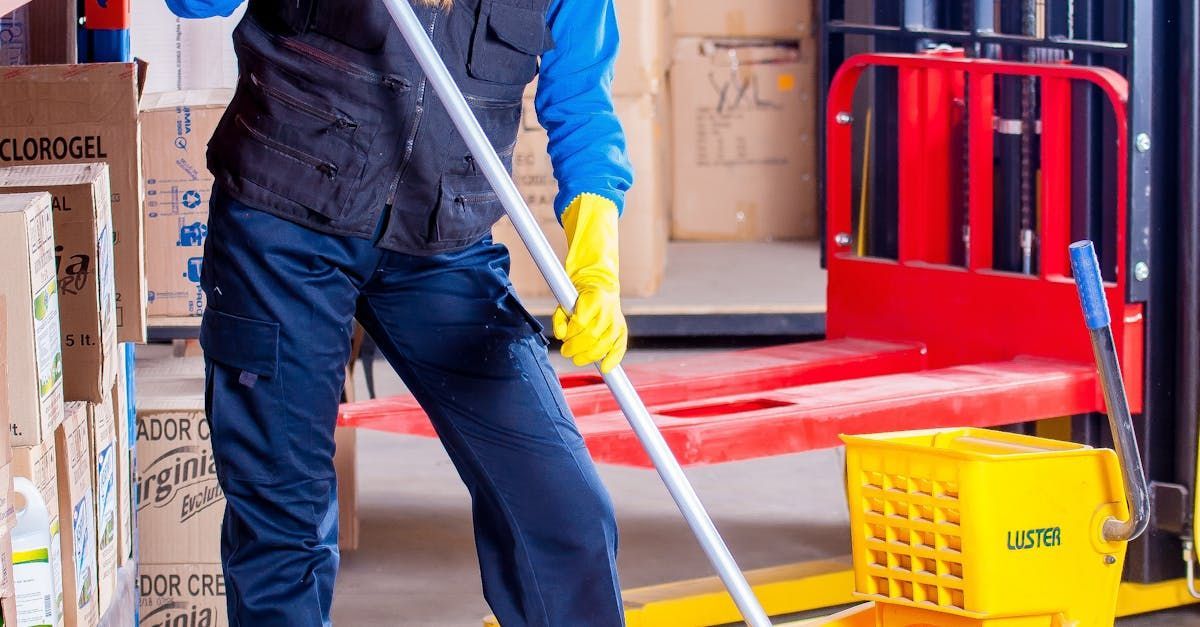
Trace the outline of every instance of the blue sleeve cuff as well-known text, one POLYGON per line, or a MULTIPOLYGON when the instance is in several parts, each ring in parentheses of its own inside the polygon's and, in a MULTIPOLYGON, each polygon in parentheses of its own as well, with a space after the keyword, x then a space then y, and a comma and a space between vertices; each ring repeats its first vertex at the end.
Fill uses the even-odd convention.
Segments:
POLYGON ((619 216, 623 214, 625 202, 625 192, 612 186, 612 181, 597 180, 595 181, 572 183, 560 186, 554 205, 556 216, 561 226, 563 213, 580 196, 584 194, 592 194, 603 197, 613 202, 617 209, 619 216))

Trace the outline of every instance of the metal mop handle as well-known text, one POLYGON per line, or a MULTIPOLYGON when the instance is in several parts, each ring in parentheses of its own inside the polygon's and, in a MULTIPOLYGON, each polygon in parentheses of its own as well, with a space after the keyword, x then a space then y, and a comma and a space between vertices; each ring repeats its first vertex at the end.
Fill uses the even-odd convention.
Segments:
POLYGON ((1090 337, 1107 408, 1108 418, 1116 452, 1120 461, 1131 519, 1124 521, 1110 518, 1104 522, 1103 532, 1105 539, 1111 541, 1132 541, 1144 532, 1149 522, 1150 505, 1147 487, 1112 333, 1110 314, 1105 297, 1100 267, 1091 240, 1073 243, 1069 248, 1073 272, 1090 337))
MULTIPOLYGON (((498 195, 515 227, 558 302, 569 311, 573 310, 578 294, 519 192, 407 0, 383 0, 386 6, 486 177, 498 195)), ((675 501, 750 627, 765 627, 771 624, 748 583, 624 371, 618 367, 603 377, 675 501)))

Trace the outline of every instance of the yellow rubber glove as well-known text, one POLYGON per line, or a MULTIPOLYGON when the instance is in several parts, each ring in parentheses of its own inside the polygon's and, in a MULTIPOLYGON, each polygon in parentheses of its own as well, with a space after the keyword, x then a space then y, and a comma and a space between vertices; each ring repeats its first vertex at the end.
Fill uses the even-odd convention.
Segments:
POLYGON ((619 364, 627 351, 628 329, 621 309, 619 279, 618 240, 618 209, 609 199, 593 194, 580 194, 562 215, 568 242, 568 252, 565 263, 567 273, 579 293, 573 316, 559 306, 553 317, 553 331, 556 338, 563 341, 561 353, 578 367, 600 361, 601 372, 608 373, 619 364))

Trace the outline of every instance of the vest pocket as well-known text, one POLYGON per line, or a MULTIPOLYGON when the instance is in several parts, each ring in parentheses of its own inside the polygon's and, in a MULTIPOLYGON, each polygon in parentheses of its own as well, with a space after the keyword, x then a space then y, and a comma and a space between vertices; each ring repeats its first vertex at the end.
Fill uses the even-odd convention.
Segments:
POLYGON ((289 110, 303 114, 315 122, 330 127, 334 130, 352 131, 358 128, 358 123, 349 116, 339 111, 327 109, 310 103, 299 97, 277 88, 267 85, 254 73, 249 73, 249 80, 261 93, 272 101, 282 104, 289 110))
POLYGON ((281 141, 254 127, 244 116, 239 114, 236 118, 237 125, 249 140, 241 154, 243 161, 238 171, 248 180, 278 195, 298 203, 311 211, 331 219, 340 218, 349 202, 349 195, 356 186, 358 173, 362 168, 362 159, 349 156, 349 150, 342 150, 344 158, 338 160, 351 166, 346 171, 333 159, 317 157, 286 142, 281 141))
POLYGON ((444 175, 440 183, 439 198, 432 224, 429 242, 434 249, 449 249, 472 243, 490 232, 491 228, 504 214, 503 205, 485 177, 481 175, 444 175))
POLYGON ((214 136, 214 142, 230 148, 219 152, 223 169, 305 209, 331 222, 344 216, 359 185, 366 162, 366 148, 372 135, 354 119, 337 110, 329 110, 274 86, 268 87, 253 74, 246 81, 257 88, 258 94, 249 93, 244 84, 230 105, 229 129, 214 136))
POLYGON ((468 72, 472 77, 489 82, 514 85, 524 85, 532 81, 538 70, 538 57, 546 50, 548 37, 545 11, 514 6, 495 0, 485 0, 475 29, 468 62, 468 72))

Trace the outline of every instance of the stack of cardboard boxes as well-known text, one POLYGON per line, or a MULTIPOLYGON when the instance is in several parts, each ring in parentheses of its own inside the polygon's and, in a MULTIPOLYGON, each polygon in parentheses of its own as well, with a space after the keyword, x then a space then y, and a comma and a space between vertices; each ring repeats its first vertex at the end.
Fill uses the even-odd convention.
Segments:
POLYGON ((749 241, 811 239, 817 237, 816 178, 816 46, 813 36, 811 2, 804 0, 674 0, 672 19, 675 41, 670 78, 674 129, 673 161, 675 182, 672 239, 704 241, 749 241))
POLYGON ((203 369, 197 358, 172 358, 159 362, 146 362, 138 370, 137 449, 140 468, 137 490, 139 494, 138 517, 140 560, 141 617, 151 624, 174 624, 183 617, 192 617, 192 622, 179 623, 221 625, 227 622, 224 582, 220 564, 220 529, 226 497, 217 482, 208 424, 204 414, 204 390, 203 369))
POLYGON ((144 68, 136 64, 109 63, 105 64, 29 66, 7 68, 0 77, 0 167, 47 164, 107 163, 109 167, 114 255, 117 339, 122 342, 145 342, 145 276, 138 107, 144 68))
MULTIPOLYGON (((11 426, 0 435, 0 456, 6 465, 11 461, 10 475, 27 477, 38 487, 50 513, 50 545, 49 558, 52 567, 61 567, 58 537, 58 493, 54 457, 53 430, 62 422, 64 409, 62 390, 61 346, 59 340, 58 296, 55 272, 53 219, 50 196, 43 192, 36 194, 0 194, 0 232, 6 240, 0 247, 0 266, 6 269, 0 276, 0 291, 5 297, 4 354, 6 373, 1 411, 11 426)), ((51 616, 61 616, 61 605, 51 609, 51 616)), ((6 519, 0 527, 10 530, 14 522, 6 519)), ((6 622, 16 622, 15 615, 5 614, 6 622)), ((6 483, 0 491, 11 492, 12 484, 6 483)))
MULTIPOLYGON (((132 452, 119 446, 114 392, 125 363, 116 343, 118 334, 110 166, 102 162, 0 167, 0 265, 4 268, 2 292, 5 296, 4 360, 7 365, 0 414, 6 417, 2 450, 0 501, 7 496, 13 476, 25 477, 37 486, 50 514, 50 559, 55 575, 54 625, 95 625, 115 601, 118 569, 132 556, 132 528, 122 530, 117 521, 131 515, 132 501, 118 499, 121 472, 131 475, 130 465, 118 462, 132 452)), ((7 594, 5 575, 0 571, 0 596, 7 594)), ((0 525, 0 533, 8 533, 7 518, 0 525)), ((0 516, 8 509, 0 502, 0 516)))
POLYGON ((49 192, 51 200, 61 335, 62 394, 70 401, 57 434, 48 424, 36 431, 14 422, 14 435, 25 435, 19 444, 29 444, 42 450, 56 449, 60 529, 73 532, 62 536, 63 555, 74 560, 74 569, 64 570, 64 590, 77 590, 76 604, 65 603, 64 611, 69 624, 94 624, 115 596, 118 559, 115 523, 117 515, 115 426, 112 394, 118 370, 116 308, 109 167, 104 163, 22 166, 0 169, 0 192, 49 192), (98 528, 106 535, 95 535, 98 528))

